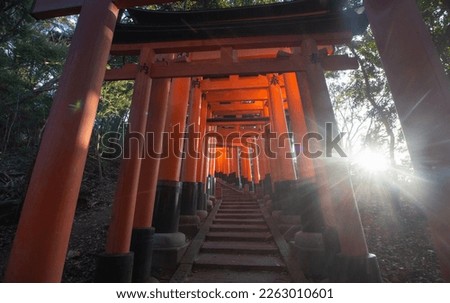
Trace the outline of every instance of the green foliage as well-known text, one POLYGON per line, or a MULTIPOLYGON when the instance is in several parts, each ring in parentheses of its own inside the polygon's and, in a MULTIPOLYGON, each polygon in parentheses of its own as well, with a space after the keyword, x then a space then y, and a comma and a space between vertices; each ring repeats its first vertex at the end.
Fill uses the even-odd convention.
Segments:
POLYGON ((216 9, 237 7, 246 6, 267 4, 279 2, 284 2, 279 0, 200 0, 196 1, 190 0, 181 1, 156 5, 151 5, 145 6, 145 8, 157 10, 175 11, 197 10, 202 9, 216 9))
POLYGON ((365 34, 355 38, 351 45, 342 47, 336 51, 340 53, 345 53, 357 58, 360 66, 357 70, 348 72, 342 77, 342 72, 331 73, 330 90, 334 100, 334 107, 343 130, 347 132, 347 140, 346 144, 350 152, 355 152, 366 147, 383 151, 389 155, 392 165, 396 164, 395 154, 399 147, 403 150, 403 136, 399 136, 401 129, 393 100, 391 95, 372 33, 369 29, 365 34), (339 84, 342 78, 345 85, 339 84))
POLYGON ((0 8, 0 94, 0 105, 3 109, 0 113, 0 151, 4 152, 11 148, 15 149, 37 145, 49 110, 52 98, 67 50, 67 40, 63 38, 70 35, 71 27, 66 25, 64 36, 62 31, 55 28, 50 22, 36 23, 34 19, 28 16, 32 1, 5 1, 0 8))
POLYGON ((133 81, 117 81, 115 82, 105 82, 102 88, 101 98, 98 110, 94 131, 101 136, 108 132, 120 132, 123 124, 127 122, 132 95, 133 87, 133 81))
MULTIPOLYGON (((328 76, 331 94, 333 98, 335 110, 342 129, 347 132, 347 146, 350 151, 359 147, 368 147, 384 150, 390 157, 393 164, 398 163, 396 156, 404 165, 407 158, 406 146, 400 124, 374 39, 369 28, 365 34, 355 38, 350 46, 339 47, 337 53, 348 54, 357 58, 361 67, 357 70, 345 73, 340 72, 330 73, 328 76)), ((450 31, 449 6, 444 4, 443 0, 417 0, 419 7, 427 24, 446 71, 450 76, 450 31)), ((353 9, 362 5, 362 1, 358 0, 348 1, 348 9, 353 9)))
POLYGON ((447 75, 450 77, 450 5, 448 0, 418 0, 417 2, 420 9, 421 9, 424 20, 428 26, 434 43, 437 49, 447 75))
MULTIPOLYGON (((103 84, 99 106, 90 144, 90 149, 89 153, 90 159, 96 160, 97 168, 93 174, 97 175, 101 180, 104 176, 105 164, 105 158, 103 154, 104 150, 109 148, 110 138, 112 138, 120 144, 120 135, 123 134, 125 125, 128 119, 130 105, 133 89, 133 81, 116 81, 114 82, 106 82, 103 84)), ((113 156, 118 157, 121 155, 111 155, 113 156)))

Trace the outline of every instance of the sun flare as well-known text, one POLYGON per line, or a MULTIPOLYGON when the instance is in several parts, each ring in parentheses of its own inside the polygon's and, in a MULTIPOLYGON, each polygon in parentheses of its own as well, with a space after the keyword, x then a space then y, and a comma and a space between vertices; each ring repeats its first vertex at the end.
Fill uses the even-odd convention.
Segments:
POLYGON ((382 172, 388 170, 389 166, 389 162, 387 158, 383 155, 379 153, 369 150, 365 150, 355 155, 353 163, 363 170, 372 173, 377 173, 382 172))

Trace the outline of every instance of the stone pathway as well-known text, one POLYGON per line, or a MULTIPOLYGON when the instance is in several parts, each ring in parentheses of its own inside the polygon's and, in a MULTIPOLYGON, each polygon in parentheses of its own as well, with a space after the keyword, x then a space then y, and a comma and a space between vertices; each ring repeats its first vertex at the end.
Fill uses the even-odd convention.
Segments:
POLYGON ((262 213, 256 198, 224 185, 222 191, 223 198, 215 214, 210 214, 215 217, 210 219, 208 229, 204 236, 204 240, 201 244, 199 251, 194 258, 190 273, 183 282, 284 282, 292 282, 285 264, 262 213))

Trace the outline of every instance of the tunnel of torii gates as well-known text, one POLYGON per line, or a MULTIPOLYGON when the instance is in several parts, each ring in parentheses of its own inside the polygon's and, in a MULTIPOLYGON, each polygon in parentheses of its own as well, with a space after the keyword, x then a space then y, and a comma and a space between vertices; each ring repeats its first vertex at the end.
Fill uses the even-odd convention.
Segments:
MULTIPOLYGON (((57 282, 61 279, 87 152, 103 81, 135 80, 125 151, 120 170, 104 254, 97 259, 96 281, 143 282, 149 280, 153 250, 153 266, 167 262, 176 262, 186 243, 182 228, 197 227, 207 214, 209 197, 220 199, 222 193, 214 187, 219 182, 232 183, 268 202, 273 212, 294 214, 301 217, 302 229, 296 237, 320 237, 335 281, 379 281, 376 257, 368 251, 345 160, 338 156, 311 158, 301 153, 297 158, 286 157, 292 150, 292 143, 301 143, 304 134, 314 132, 325 137, 326 123, 332 123, 333 139, 338 131, 323 71, 358 68, 355 59, 333 53, 333 46, 350 42, 354 33, 365 30, 369 21, 383 62, 414 166, 418 191, 415 195, 425 210, 444 279, 450 281, 449 177, 450 153, 450 86, 414 0, 365 0, 365 14, 341 13, 342 1, 301 1, 257 7, 193 13, 159 13, 129 8, 133 6, 169 2, 160 0, 73 0, 61 1, 37 0, 33 12, 36 18, 48 18, 76 13, 80 15, 31 178, 5 276, 6 282, 57 282), (137 55, 140 62, 105 71, 109 55, 137 55), (134 21, 130 24, 122 24, 118 21, 125 8, 134 21), (163 132, 172 134, 172 140, 164 141, 163 132), (152 141, 144 139, 144 132, 153 134, 152 141), (168 151, 168 156, 158 157, 161 151, 168 151), (181 140, 186 131, 188 140, 181 140), (147 148, 153 151, 153 155, 145 152, 147 148)), ((325 140, 311 140, 314 150, 325 150, 325 140)))

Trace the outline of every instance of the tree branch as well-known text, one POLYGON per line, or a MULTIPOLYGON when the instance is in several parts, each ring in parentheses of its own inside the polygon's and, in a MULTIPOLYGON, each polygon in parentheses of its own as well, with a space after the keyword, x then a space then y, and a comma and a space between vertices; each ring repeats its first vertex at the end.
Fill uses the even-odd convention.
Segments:
POLYGON ((376 111, 380 119, 380 121, 383 125, 386 131, 386 132, 390 139, 389 149, 390 159, 391 164, 395 166, 395 148, 396 142, 395 135, 389 122, 389 119, 383 107, 378 104, 375 100, 373 96, 368 74, 364 67, 363 63, 355 49, 352 43, 349 48, 361 67, 361 71, 363 76, 365 87, 365 91, 367 99, 371 105, 376 111))

